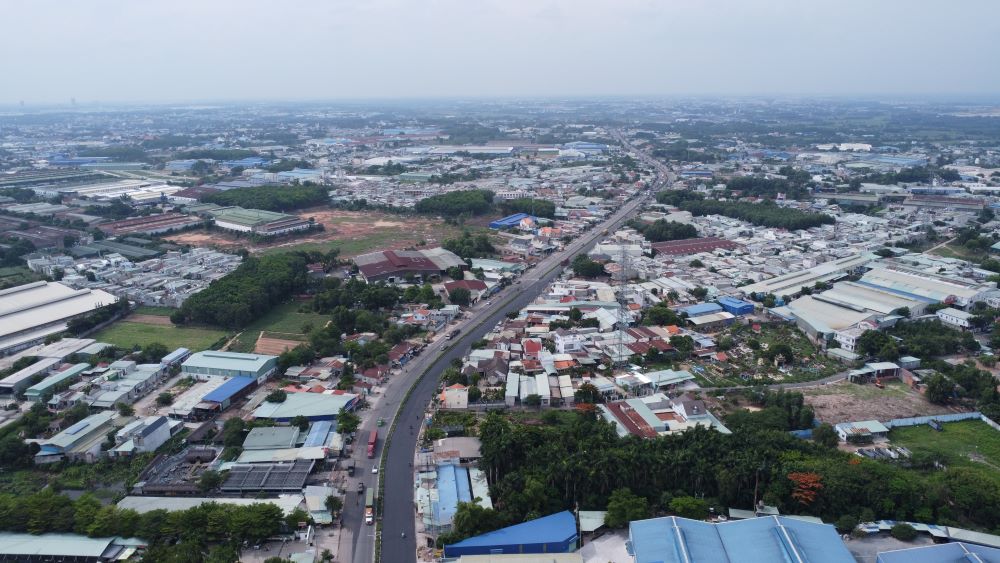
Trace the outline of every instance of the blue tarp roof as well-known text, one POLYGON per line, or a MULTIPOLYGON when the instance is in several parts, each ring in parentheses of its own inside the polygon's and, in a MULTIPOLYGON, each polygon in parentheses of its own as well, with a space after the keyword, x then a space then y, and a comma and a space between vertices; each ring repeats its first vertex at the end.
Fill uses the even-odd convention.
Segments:
POLYGON ((483 546, 538 544, 557 543, 569 541, 577 535, 575 518, 571 512, 565 511, 470 538, 446 547, 449 548, 483 546))
POLYGON ((716 524, 675 517, 667 517, 636 521, 630 523, 630 537, 635 563, 683 563, 687 561, 702 563, 772 563, 778 561, 820 563, 854 563, 854 559, 843 543, 833 526, 788 518, 771 516, 716 524))
POLYGON ((438 476, 438 500, 434 509, 436 522, 440 525, 446 525, 451 523, 458 506, 459 502, 472 502, 468 469, 450 464, 438 466, 437 472, 438 476))
POLYGON ((254 383, 257 379, 248 377, 233 377, 214 390, 204 396, 202 401, 221 403, 229 399, 236 394, 254 383))
POLYGON ((330 421, 317 421, 310 426, 309 431, 304 443, 303 447, 316 447, 325 446, 329 434, 333 427, 333 423, 330 421))
POLYGON ((969 563, 975 561, 981 561, 985 563, 1000 563, 1000 549, 991 548, 958 542, 958 543, 939 544, 913 548, 883 552, 878 555, 877 563, 969 563), (967 556, 974 553, 979 559, 967 556))

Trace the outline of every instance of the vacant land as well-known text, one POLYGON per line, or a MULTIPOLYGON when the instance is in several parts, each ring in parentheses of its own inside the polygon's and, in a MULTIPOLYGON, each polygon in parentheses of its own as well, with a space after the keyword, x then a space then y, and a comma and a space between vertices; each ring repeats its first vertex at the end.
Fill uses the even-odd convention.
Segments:
POLYGON ((33 282, 41 279, 43 277, 33 272, 24 266, 8 267, 0 268, 0 289, 8 288, 33 282))
POLYGON ((172 324, 168 316, 133 313, 127 317, 128 322, 164 326, 171 326, 172 324))
POLYGON ((840 382, 813 388, 801 389, 807 403, 813 407, 819 420, 831 424, 872 419, 883 421, 899 418, 956 412, 950 408, 932 404, 921 395, 900 382, 888 382, 883 390, 873 385, 862 385, 846 382, 840 382))
POLYGON ((942 460, 947 466, 985 464, 1000 470, 1000 433, 980 420, 970 420, 943 424, 943 431, 938 432, 926 425, 896 428, 890 432, 889 437, 893 444, 905 447, 915 453, 930 455, 942 460))
POLYGON ((311 302, 294 301, 280 305, 263 317, 246 327, 238 338, 230 345, 229 350, 239 352, 250 352, 254 350, 262 332, 267 332, 267 337, 279 337, 286 340, 302 340, 309 327, 317 328, 322 327, 329 320, 328 316, 311 312, 311 302))
POLYGON ((423 243, 428 246, 439 246, 444 239, 460 235, 461 229, 432 218, 398 215, 379 212, 360 212, 332 209, 324 207, 298 212, 299 217, 313 220, 323 225, 325 230, 281 238, 275 241, 253 243, 246 238, 220 231, 193 230, 166 237, 172 242, 197 246, 210 246, 222 249, 246 248, 252 252, 277 252, 291 250, 328 251, 334 248, 339 249, 341 256, 349 257, 379 249, 401 249, 423 243))
POLYGON ((127 320, 118 322, 92 336, 96 340, 109 343, 122 348, 131 348, 136 345, 142 346, 156 342, 161 343, 171 350, 180 347, 184 347, 194 351, 201 351, 209 348, 227 334, 223 331, 217 329, 193 327, 179 327, 168 325, 133 322, 127 320))
POLYGON ((133 311, 135 314, 159 316, 164 316, 168 317, 178 310, 170 307, 142 306, 136 306, 133 311))

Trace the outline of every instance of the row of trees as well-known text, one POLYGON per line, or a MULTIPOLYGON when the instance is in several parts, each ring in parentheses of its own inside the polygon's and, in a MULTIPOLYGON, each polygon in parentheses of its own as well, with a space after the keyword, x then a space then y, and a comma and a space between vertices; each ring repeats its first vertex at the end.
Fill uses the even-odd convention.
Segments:
POLYGON ((132 510, 122 510, 113 505, 105 506, 92 495, 85 494, 75 501, 50 489, 25 496, 0 495, 0 530, 33 534, 54 533, 74 533, 97 537, 139 537, 149 542, 150 548, 143 560, 161 562, 230 562, 239 558, 240 547, 245 543, 258 543, 294 526, 297 520, 308 518, 301 510, 284 518, 280 508, 273 504, 263 503, 240 506, 209 503, 183 511, 156 510, 140 514, 132 510))
POLYGON ((493 192, 488 190, 465 190, 436 195, 418 201, 414 208, 417 213, 441 215, 447 217, 457 217, 461 215, 468 215, 477 216, 487 214, 493 210, 493 192))
POLYGON ((537 217, 554 218, 556 205, 552 201, 530 198, 523 198, 525 199, 506 200, 500 201, 500 208, 505 214, 525 213, 533 215, 537 217))
POLYGON ((658 242, 694 238, 698 236, 697 229, 692 225, 661 219, 651 223, 647 223, 637 220, 633 220, 629 221, 628 225, 643 234, 646 239, 652 242, 658 242))
POLYGON ((298 253, 258 256, 247 256, 239 267, 228 275, 211 283, 208 288, 190 297, 171 317, 173 324, 198 323, 240 329, 307 287, 306 258, 298 253))
POLYGON ((686 200, 678 206, 696 216, 713 215, 721 215, 742 220, 758 226, 792 230, 807 229, 827 224, 835 224, 835 219, 831 216, 821 213, 812 213, 779 206, 770 201, 758 204, 742 202, 707 200, 686 200))
POLYGON ((790 181, 785 179, 772 179, 756 176, 746 176, 731 178, 726 184, 727 190, 740 192, 743 196, 753 196, 774 199, 780 192, 790 199, 803 199, 809 196, 808 190, 801 184, 794 184, 790 181))
POLYGON ((202 202, 228 206, 237 206, 248 208, 282 212, 321 205, 329 201, 328 191, 325 187, 312 185, 299 185, 287 186, 266 185, 233 190, 222 191, 202 197, 202 202))

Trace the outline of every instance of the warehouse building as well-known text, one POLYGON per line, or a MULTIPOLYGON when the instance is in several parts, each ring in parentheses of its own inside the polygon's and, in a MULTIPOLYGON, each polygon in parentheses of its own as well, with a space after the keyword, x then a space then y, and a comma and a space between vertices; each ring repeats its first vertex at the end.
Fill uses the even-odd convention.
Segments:
POLYGON ((195 377, 204 376, 238 377, 253 378, 260 382, 262 382, 275 371, 277 364, 277 356, 215 351, 204 351, 192 354, 181 365, 182 374, 195 377))
POLYGON ((724 296, 717 299, 717 303, 726 311, 736 316, 740 316, 754 313, 755 308, 753 303, 727 296, 724 296))
POLYGON ((247 377, 239 376, 230 378, 217 388, 207 394, 202 398, 202 402, 205 403, 204 408, 211 411, 222 412, 239 399, 245 396, 257 386, 258 380, 253 377, 247 377))
POLYGON ((214 220, 216 226, 222 229, 268 237, 281 235, 289 233, 308 230, 313 227, 314 223, 294 215, 254 209, 246 209, 234 206, 221 208, 209 211, 214 220))
POLYGON ((630 522, 629 528, 629 543, 634 563, 772 563, 780 561, 794 563, 854 563, 855 559, 849 552, 833 526, 789 517, 771 516, 732 521, 719 524, 671 516, 630 522))
POLYGON ((98 228, 105 233, 114 236, 118 236, 138 234, 155 234, 166 233, 178 230, 201 225, 204 221, 198 217, 174 213, 164 213, 139 217, 135 217, 102 224, 98 228))
POLYGON ((1000 549, 961 542, 931 545, 888 551, 879 553, 876 559, 876 563, 1000 563, 1000 549))
POLYGON ((340 392, 332 393, 321 393, 301 392, 299 393, 289 393, 284 401, 279 403, 265 402, 256 409, 253 414, 254 418, 272 420, 276 422, 288 422, 297 416, 302 416, 311 421, 335 421, 341 409, 349 411, 355 407, 358 399, 358 395, 340 392))
POLYGON ((93 538, 72 534, 43 534, 39 535, 20 533, 0 532, 0 561, 15 561, 23 563, 44 562, 76 562, 80 563, 122 561, 131 557, 139 546, 134 546, 119 538, 93 538))
POLYGON ((731 251, 743 248, 743 246, 735 242, 717 237, 700 237, 694 238, 652 243, 651 247, 658 255, 671 256, 682 256, 707 252, 714 252, 717 250, 731 251))
POLYGON ((51 370, 62 363, 61 358, 43 358, 38 361, 0 380, 0 395, 17 395, 23 392, 28 388, 32 381, 38 377, 47 377, 51 370))
POLYGON ((86 315, 103 306, 115 303, 116 297, 99 289, 82 289, 76 290, 56 282, 39 281, 0 291, 0 356, 10 354, 42 342, 47 336, 67 330, 67 322, 74 318, 86 315))
POLYGON ((25 390, 25 397, 32 402, 42 402, 46 396, 51 394, 68 386, 85 371, 92 369, 89 363, 78 363, 64 370, 57 372, 25 390))
POLYGON ((571 511, 561 512, 466 539, 460 542, 444 546, 444 557, 449 558, 470 555, 568 553, 577 550, 578 538, 576 520, 571 511))
POLYGON ((401 282, 409 276, 420 278, 425 278, 442 275, 451 267, 467 268, 467 264, 455 254, 442 248, 413 251, 382 251, 361 255, 353 259, 364 279, 368 282, 386 281, 390 283, 401 282))
POLYGON ((761 295, 772 294, 778 296, 798 294, 803 288, 811 288, 818 282, 831 282, 863 269, 872 262, 878 260, 877 255, 870 253, 862 253, 822 263, 811 268, 789 273, 756 283, 744 286, 740 290, 746 295, 761 295))
POLYGON ((66 459, 73 461, 83 461, 90 463, 97 461, 102 455, 101 445, 107 440, 108 432, 116 428, 119 417, 115 411, 104 411, 87 417, 52 437, 38 442, 40 449, 35 456, 35 463, 40 464, 57 462, 66 459))
POLYGON ((956 307, 963 308, 977 301, 984 300, 987 293, 995 289, 992 283, 975 281, 930 273, 893 264, 874 267, 862 277, 860 283, 885 290, 911 299, 922 300, 930 299, 932 302, 947 303, 956 307))

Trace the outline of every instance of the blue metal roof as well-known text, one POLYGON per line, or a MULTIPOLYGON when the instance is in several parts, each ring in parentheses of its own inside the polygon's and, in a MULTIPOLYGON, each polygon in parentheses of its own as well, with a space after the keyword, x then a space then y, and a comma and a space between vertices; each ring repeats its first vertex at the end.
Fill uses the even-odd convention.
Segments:
POLYGON ((233 377, 214 390, 204 396, 202 400, 210 402, 222 403, 231 398, 236 394, 254 383, 257 379, 248 377, 233 377))
POLYGON ((752 303, 729 296, 722 296, 717 299, 717 302, 723 305, 729 305, 735 307, 743 306, 748 305, 752 306, 752 303))
POLYGON ((953 543, 933 545, 883 552, 879 554, 876 560, 877 563, 970 563, 974 562, 991 563, 1000 563, 1000 549, 958 542, 953 543))
POLYGON ((722 307, 716 303, 701 303, 680 308, 680 311, 686 313, 691 317, 713 313, 723 311, 722 307))
POLYGON ((833 526, 788 518, 771 516, 716 524, 675 517, 667 517, 636 521, 630 523, 630 541, 636 563, 772 563, 778 561, 793 563, 853 563, 854 559, 841 540, 833 526))
POLYGON ((517 213, 491 222, 489 227, 494 228, 508 226, 517 226, 521 220, 532 216, 526 213, 517 213))
POLYGON ((459 502, 472 502, 468 469, 450 464, 438 466, 437 472, 438 476, 438 501, 434 508, 436 522, 440 525, 446 525, 451 523, 458 506, 459 502))
POLYGON ((325 446, 327 438, 333 427, 333 423, 330 421, 316 421, 310 426, 309 431, 304 443, 303 447, 314 447, 325 446))
POLYGON ((189 349, 181 347, 168 354, 162 358, 161 363, 173 363, 182 359, 186 357, 191 353, 189 349))
POLYGON ((577 534, 575 518, 571 512, 564 511, 547 516, 470 538, 446 547, 446 553, 453 548, 501 546, 511 546, 531 544, 548 544, 572 541, 577 534))

